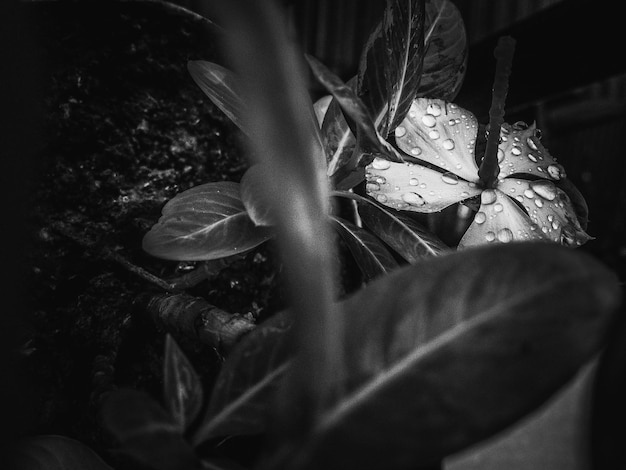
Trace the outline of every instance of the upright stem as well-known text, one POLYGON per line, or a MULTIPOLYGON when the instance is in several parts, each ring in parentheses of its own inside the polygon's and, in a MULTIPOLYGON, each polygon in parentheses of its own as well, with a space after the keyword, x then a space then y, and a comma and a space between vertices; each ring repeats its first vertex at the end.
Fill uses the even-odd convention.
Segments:
POLYGON ((489 112, 489 133, 486 146, 485 154, 482 160, 479 170, 479 177, 485 188, 495 188, 499 173, 499 167, 497 155, 500 133, 500 129, 504 121, 504 109, 508 88, 508 82, 512 66, 512 61, 515 48, 515 41, 511 36, 500 37, 494 52, 494 55, 497 61, 493 88, 492 93, 492 100, 489 112))

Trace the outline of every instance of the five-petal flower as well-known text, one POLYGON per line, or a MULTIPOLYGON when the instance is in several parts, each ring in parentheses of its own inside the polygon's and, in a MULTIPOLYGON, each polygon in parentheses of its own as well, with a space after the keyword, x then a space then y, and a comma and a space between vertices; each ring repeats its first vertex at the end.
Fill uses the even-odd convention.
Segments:
POLYGON ((474 114, 458 106, 438 99, 418 98, 413 103, 405 119, 395 130, 396 146, 405 153, 405 163, 399 163, 377 158, 366 168, 366 192, 380 202, 395 209, 422 212, 437 212, 455 203, 480 196, 480 207, 468 229, 460 241, 459 247, 495 242, 508 242, 516 240, 550 240, 572 246, 580 245, 590 239, 579 223, 569 196, 554 183, 566 177, 565 170, 549 153, 540 140, 539 132, 534 125, 528 127, 525 123, 504 124, 501 129, 498 149, 499 177, 495 188, 485 188, 479 177, 475 154, 478 124, 474 114))

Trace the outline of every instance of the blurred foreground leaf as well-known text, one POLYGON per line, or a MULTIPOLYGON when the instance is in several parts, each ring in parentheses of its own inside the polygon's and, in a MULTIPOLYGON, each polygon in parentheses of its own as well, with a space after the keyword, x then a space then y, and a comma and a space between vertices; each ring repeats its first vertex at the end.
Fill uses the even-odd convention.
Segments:
POLYGON ((113 470, 93 450, 76 440, 67 437, 55 435, 42 435, 21 440, 18 444, 15 455, 12 459, 10 470, 113 470))

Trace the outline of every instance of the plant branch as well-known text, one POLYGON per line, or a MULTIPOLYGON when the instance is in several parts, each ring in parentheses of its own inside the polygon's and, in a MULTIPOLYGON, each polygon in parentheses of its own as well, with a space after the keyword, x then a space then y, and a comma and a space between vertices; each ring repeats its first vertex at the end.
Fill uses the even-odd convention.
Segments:
POLYGON ((499 173, 499 167, 497 154, 500 135, 500 129, 504 121, 504 109, 506 98, 508 91, 508 82, 511 71, 513 56, 515 48, 515 41, 511 36, 500 37, 494 52, 494 55, 497 61, 493 88, 492 93, 492 101, 489 113, 489 133, 486 146, 485 154, 482 160, 479 171, 479 178, 483 183, 484 187, 490 189, 495 187, 499 173))

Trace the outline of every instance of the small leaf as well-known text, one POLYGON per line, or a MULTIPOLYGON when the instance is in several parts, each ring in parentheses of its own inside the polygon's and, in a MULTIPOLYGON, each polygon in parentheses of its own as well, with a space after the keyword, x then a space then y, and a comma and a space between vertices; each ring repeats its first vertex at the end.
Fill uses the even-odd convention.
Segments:
POLYGON ((270 171, 268 165, 262 163, 258 163, 251 166, 244 174, 241 180, 240 187, 240 193, 242 202, 251 220, 258 226, 268 227, 276 225, 276 207, 272 205, 272 201, 280 198, 281 185, 277 184, 273 184, 274 176, 270 171))
POLYGON ((11 470, 113 470, 93 450, 76 440, 67 437, 55 435, 42 435, 24 439, 18 442, 12 461, 11 470))
POLYGON ((185 431, 196 417, 202 405, 203 397, 202 385, 192 365, 169 333, 166 338, 164 362, 164 398, 171 415, 180 426, 181 431, 185 431))
POLYGON ((425 54, 421 79, 417 96, 438 98, 450 101, 454 99, 460 90, 466 72, 468 49, 465 27, 461 14, 453 2, 449 0, 426 0, 426 22, 424 38, 424 46, 425 54))
POLYGON ((326 114, 333 98, 330 94, 322 97, 315 102, 313 107, 318 123, 321 128, 326 114))
POLYGON ((241 99, 241 85, 238 79, 233 72, 217 64, 206 61, 197 60, 195 61, 189 61, 187 65, 189 72, 196 83, 218 108, 235 124, 243 131, 247 133, 246 129, 243 128, 243 112, 245 108, 241 99))
MULTIPOLYGON (((346 322, 345 357, 350 375, 345 394, 323 414, 307 440, 296 442, 285 468, 318 468, 333 469, 358 468, 362 470, 415 468, 429 464, 495 434, 542 404, 573 376, 579 368, 603 347, 608 326, 620 302, 621 292, 616 276, 589 255, 553 244, 541 243, 516 243, 494 247, 481 247, 426 260, 418 265, 404 267, 374 281, 342 304, 346 322)), ((282 455, 289 455, 289 449, 282 449, 282 455)))
POLYGON ((240 199, 239 184, 231 182, 216 182, 198 186, 178 194, 165 205, 160 219, 145 236, 143 240, 143 249, 151 255, 165 259, 187 261, 198 261, 222 258, 247 251, 270 239, 272 233, 261 227, 256 227, 248 215, 240 199))
POLYGON ((421 77, 424 54, 424 25, 425 13, 423 0, 388 0, 382 19, 370 36, 362 52, 358 73, 358 93, 372 114, 375 125, 384 139, 400 123, 406 114, 417 92, 421 77))
POLYGON ((144 464, 157 470, 187 470, 200 469, 200 463, 193 450, 184 440, 178 425, 164 408, 145 393, 134 390, 125 390, 121 389, 113 392, 108 396, 103 406, 103 414, 104 424, 120 442, 123 450, 144 464))
POLYGON ((292 323, 291 319, 285 312, 276 314, 261 324, 241 340, 230 353, 219 374, 208 405, 207 412, 193 438, 194 445, 198 445, 207 440, 216 437, 257 434, 266 431, 269 417, 268 412, 278 386, 292 360, 286 334, 292 323))
POLYGON ((398 211, 386 209, 368 199, 362 198, 369 202, 359 204, 359 213, 366 226, 410 263, 415 263, 429 257, 443 254, 451 250, 444 243, 414 220, 398 211))
POLYGON ((339 234, 347 245, 367 281, 371 280, 382 275, 390 272, 399 266, 399 265, 380 240, 369 232, 343 219, 336 217, 332 217, 339 234))

